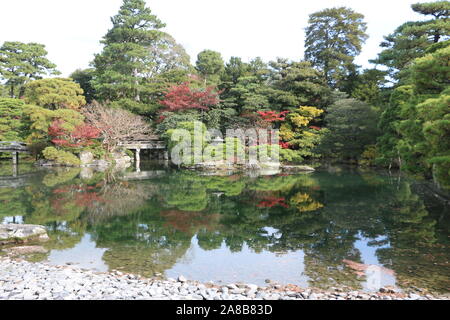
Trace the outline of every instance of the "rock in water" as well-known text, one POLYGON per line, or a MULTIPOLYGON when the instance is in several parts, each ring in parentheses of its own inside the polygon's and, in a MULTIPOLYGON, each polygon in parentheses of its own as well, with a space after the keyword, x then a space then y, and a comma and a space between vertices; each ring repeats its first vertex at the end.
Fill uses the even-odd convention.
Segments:
POLYGON ((49 239, 45 227, 37 225, 15 224, 2 224, 0 227, 0 244, 3 244, 20 241, 37 240, 45 241, 49 239))

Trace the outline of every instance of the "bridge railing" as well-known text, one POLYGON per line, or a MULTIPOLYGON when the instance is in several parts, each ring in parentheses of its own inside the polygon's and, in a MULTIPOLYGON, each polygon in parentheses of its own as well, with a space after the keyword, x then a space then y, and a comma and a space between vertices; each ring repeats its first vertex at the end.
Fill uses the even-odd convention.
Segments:
POLYGON ((0 141, 0 150, 5 151, 9 151, 7 150, 14 151, 28 151, 27 144, 23 142, 11 141, 0 141))
POLYGON ((0 141, 0 145, 11 145, 18 146, 16 145, 21 146, 27 146, 27 144, 23 142, 13 141, 0 141))

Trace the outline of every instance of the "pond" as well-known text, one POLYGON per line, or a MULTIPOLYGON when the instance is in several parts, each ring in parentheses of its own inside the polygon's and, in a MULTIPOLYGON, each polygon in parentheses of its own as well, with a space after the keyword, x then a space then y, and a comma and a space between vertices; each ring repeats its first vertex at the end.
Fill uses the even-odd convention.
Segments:
MULTIPOLYGON (((31 167, 21 168, 17 178, 0 177, 0 222, 46 225, 51 240, 44 244, 49 253, 30 256, 30 260, 60 265, 67 264, 98 271, 118 270, 150 277, 155 276, 177 277, 183 274, 188 279, 221 283, 244 282, 266 285, 267 279, 284 284, 292 283, 304 287, 328 288, 346 286, 360 290, 375 291, 388 284, 402 288, 417 287, 440 293, 450 292, 450 245, 449 230, 450 222, 448 202, 440 200, 423 184, 399 175, 376 171, 339 168, 323 170, 308 174, 262 176, 243 174, 221 176, 207 175, 192 171, 173 170, 149 163, 138 172, 95 172, 77 169, 38 170, 31 167)), ((2 163, 1 174, 8 174, 8 163, 2 163)))

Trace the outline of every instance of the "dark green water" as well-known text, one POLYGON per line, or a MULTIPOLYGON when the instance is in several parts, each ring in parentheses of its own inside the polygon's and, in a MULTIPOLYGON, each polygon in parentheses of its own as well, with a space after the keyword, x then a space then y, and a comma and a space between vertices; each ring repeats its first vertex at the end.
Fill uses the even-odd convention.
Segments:
MULTIPOLYGON (((326 287, 345 285, 358 289, 375 290, 386 284, 406 288, 414 286, 440 292, 450 292, 450 268, 449 209, 445 202, 438 200, 419 183, 385 173, 347 169, 330 172, 323 170, 312 174, 282 175, 251 177, 246 175, 206 176, 190 171, 172 171, 154 167, 142 168, 141 173, 95 173, 71 169, 51 171, 28 168, 19 169, 25 175, 12 179, 0 176, 0 222, 38 224, 48 226, 51 241, 44 245, 50 253, 30 257, 35 261, 46 260, 54 264, 72 263, 80 267, 102 271, 114 269, 149 276, 160 273, 172 278, 182 274, 187 278, 204 281, 249 282, 264 285, 266 279, 303 286, 326 287)), ((9 163, 3 163, 0 174, 9 175, 9 163)))

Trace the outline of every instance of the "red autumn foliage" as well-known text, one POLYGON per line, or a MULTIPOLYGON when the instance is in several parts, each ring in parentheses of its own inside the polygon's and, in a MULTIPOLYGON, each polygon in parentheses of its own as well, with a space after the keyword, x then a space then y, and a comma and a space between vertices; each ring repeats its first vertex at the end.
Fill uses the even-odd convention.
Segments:
POLYGON ((290 144, 286 142, 280 141, 279 144, 280 145, 282 149, 288 149, 290 148, 290 144))
POLYGON ((268 122, 285 121, 286 117, 286 116, 289 112, 290 111, 285 111, 278 113, 274 111, 269 111, 265 112, 261 111, 259 111, 257 112, 264 121, 268 122))
POLYGON ((308 128, 319 131, 323 129, 320 127, 315 126, 311 126, 308 128))
POLYGON ((271 208, 275 206, 281 206, 285 208, 289 208, 289 205, 285 203, 285 198, 267 197, 265 197, 263 201, 262 201, 256 206, 259 208, 271 208))
POLYGON ((93 144, 95 142, 92 140, 98 138, 100 134, 99 130, 85 123, 76 127, 72 132, 62 127, 63 122, 60 120, 55 120, 48 129, 48 135, 52 138, 51 142, 58 146, 75 148, 78 147, 85 147, 93 144))
POLYGON ((159 103, 166 107, 163 111, 178 111, 190 109, 196 109, 207 110, 211 107, 219 103, 218 93, 214 92, 215 88, 213 87, 209 87, 204 90, 197 90, 190 88, 189 83, 184 83, 177 86, 172 86, 169 90, 165 95, 164 99, 159 103))

